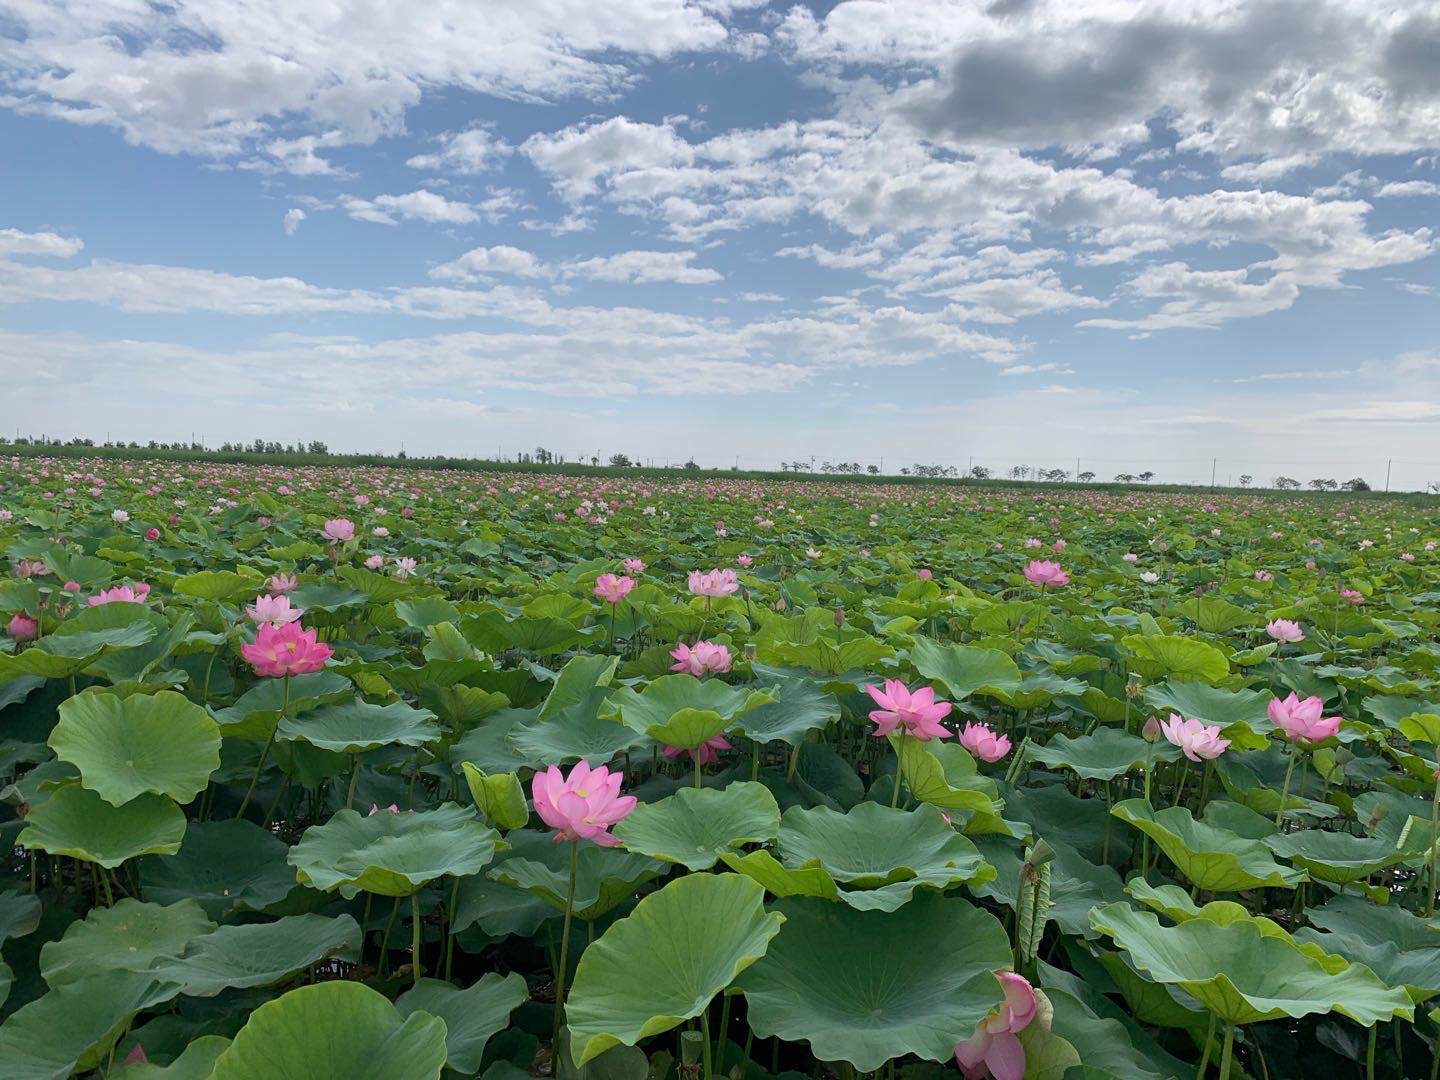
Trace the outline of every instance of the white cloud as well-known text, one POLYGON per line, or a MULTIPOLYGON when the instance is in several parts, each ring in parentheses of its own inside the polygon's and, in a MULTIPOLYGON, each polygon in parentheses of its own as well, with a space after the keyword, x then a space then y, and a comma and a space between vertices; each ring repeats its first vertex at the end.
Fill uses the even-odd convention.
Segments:
POLYGON ((0 259, 12 256, 35 256, 67 258, 79 253, 83 248, 83 242, 77 238, 63 236, 53 232, 29 233, 13 228, 2 228, 0 232, 0 259))
POLYGON ((303 209, 292 207, 285 212, 282 219, 282 229, 287 236, 294 235, 307 215, 303 209))
POLYGON ((401 195, 383 194, 369 200, 348 196, 342 197, 340 204, 353 219, 394 226, 400 220, 415 220, 439 224, 468 224, 479 220, 480 215, 474 207, 466 203, 452 200, 424 188, 401 195))
POLYGON ((574 96, 603 99, 637 80, 641 63, 688 51, 730 48, 724 14, 679 0, 551 0, 543 5, 526 0, 439 0, 421 5, 378 5, 361 0, 301 5, 280 0, 243 0, 222 4, 148 4, 78 0, 34 0, 9 9, 6 47, 0 54, 0 96, 12 107, 85 125, 113 125, 131 142, 169 153, 183 152, 223 158, 261 151, 282 167, 317 173, 315 145, 274 146, 275 138, 317 136, 334 145, 369 142, 401 129, 405 114, 428 88, 450 88, 529 101, 574 96))
POLYGON ((472 281, 497 276, 538 277, 545 276, 550 272, 536 256, 527 251, 506 245, 497 245, 492 247, 479 247, 472 249, 453 261, 445 263, 431 270, 430 276, 436 279, 454 281, 472 281))
POLYGON ((502 138, 496 136, 489 127, 481 125, 464 131, 444 133, 436 138, 441 147, 437 152, 413 156, 405 163, 412 168, 432 171, 447 170, 463 174, 483 173, 495 169, 513 152, 514 148, 502 138))
POLYGON ((566 263, 562 271, 568 276, 608 282, 643 284, 666 282, 684 284, 706 284, 723 280, 723 275, 714 269, 690 265, 697 255, 692 251, 659 251, 633 250, 609 256, 602 256, 566 263))

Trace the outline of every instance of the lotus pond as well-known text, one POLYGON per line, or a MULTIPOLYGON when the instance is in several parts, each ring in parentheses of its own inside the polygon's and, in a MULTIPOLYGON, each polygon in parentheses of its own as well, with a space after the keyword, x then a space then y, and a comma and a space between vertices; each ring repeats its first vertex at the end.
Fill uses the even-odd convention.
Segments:
POLYGON ((285 1080, 845 1078, 1419 1077, 1436 1076, 1440 925, 1435 916, 1440 694, 1440 522, 1433 500, 518 474, 15 458, 0 462, 0 838, 0 1080, 70 1077, 285 1080))

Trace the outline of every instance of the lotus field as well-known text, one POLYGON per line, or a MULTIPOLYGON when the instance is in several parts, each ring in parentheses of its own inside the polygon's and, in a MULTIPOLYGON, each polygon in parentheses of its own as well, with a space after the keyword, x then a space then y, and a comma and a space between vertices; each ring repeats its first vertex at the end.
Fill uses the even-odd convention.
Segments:
POLYGON ((1411 499, 639 477, 13 458, 0 463, 0 836, 0 1080, 68 1077, 289 1080, 846 1078, 1435 1077, 1440 924, 1436 917, 1440 718, 1440 525, 1434 504, 1411 499))

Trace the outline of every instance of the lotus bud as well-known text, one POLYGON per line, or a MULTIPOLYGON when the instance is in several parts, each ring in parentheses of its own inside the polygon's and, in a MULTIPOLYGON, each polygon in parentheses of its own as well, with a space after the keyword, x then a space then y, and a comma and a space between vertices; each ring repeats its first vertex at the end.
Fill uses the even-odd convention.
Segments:
POLYGON ((1142 736, 1145 740, 1153 743, 1158 739, 1161 733, 1161 726, 1157 717, 1152 716, 1147 719, 1142 729, 1142 736))

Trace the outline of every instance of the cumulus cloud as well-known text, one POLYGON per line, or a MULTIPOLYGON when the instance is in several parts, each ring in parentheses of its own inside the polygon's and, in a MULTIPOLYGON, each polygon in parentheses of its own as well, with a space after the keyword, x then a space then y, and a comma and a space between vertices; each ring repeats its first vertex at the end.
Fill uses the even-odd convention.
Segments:
POLYGON ((303 209, 292 207, 285 212, 282 219, 282 226, 284 233, 288 236, 294 235, 307 215, 303 209))

